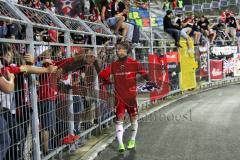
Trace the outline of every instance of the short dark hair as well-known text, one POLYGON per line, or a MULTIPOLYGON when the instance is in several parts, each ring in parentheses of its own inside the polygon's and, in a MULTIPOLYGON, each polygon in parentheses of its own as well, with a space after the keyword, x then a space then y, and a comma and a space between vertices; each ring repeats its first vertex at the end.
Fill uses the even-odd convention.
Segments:
POLYGON ((166 13, 166 15, 170 15, 172 12, 173 14, 172 10, 167 10, 166 13))
POLYGON ((120 47, 126 49, 127 52, 130 53, 132 52, 132 48, 130 43, 125 41, 117 43, 117 45, 115 46, 120 47))

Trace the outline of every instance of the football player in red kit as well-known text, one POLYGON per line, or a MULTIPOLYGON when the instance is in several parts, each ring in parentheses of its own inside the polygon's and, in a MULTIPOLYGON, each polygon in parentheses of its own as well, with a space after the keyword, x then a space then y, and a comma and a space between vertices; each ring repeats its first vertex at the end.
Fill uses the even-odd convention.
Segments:
MULTIPOLYGON (((105 69, 101 71, 100 70, 98 63, 96 60, 93 63, 99 75, 99 78, 108 81, 112 79, 114 84, 115 90, 115 94, 116 116, 117 119, 116 124, 116 131, 117 139, 119 143, 119 152, 125 152, 125 147, 123 143, 123 123, 125 115, 125 111, 126 109, 130 117, 131 123, 131 137, 128 143, 127 149, 131 149, 135 148, 135 140, 137 132, 138 126, 137 117, 138 113, 138 109, 136 95, 137 97, 136 86, 137 86, 136 81, 136 75, 141 74, 144 79, 148 81, 148 75, 142 65, 138 61, 128 57, 128 49, 129 47, 127 43, 123 42, 117 45, 117 52, 118 60, 112 63, 105 69)), ((148 84, 156 84, 153 82, 148 82, 148 84)))

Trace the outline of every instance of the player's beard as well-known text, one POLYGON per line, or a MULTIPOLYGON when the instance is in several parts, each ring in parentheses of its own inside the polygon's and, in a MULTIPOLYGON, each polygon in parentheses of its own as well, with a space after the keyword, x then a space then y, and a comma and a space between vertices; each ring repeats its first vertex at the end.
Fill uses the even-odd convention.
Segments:
POLYGON ((123 61, 125 61, 126 60, 128 56, 126 55, 122 57, 118 56, 118 60, 123 61))

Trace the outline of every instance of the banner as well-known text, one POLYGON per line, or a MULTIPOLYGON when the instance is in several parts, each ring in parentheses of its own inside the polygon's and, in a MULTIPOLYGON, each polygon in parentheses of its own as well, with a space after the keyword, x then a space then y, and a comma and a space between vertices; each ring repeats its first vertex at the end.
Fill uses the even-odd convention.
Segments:
POLYGON ((201 53, 200 56, 200 79, 205 78, 209 77, 208 76, 208 58, 207 53, 201 53))
POLYGON ((189 50, 187 46, 186 41, 185 39, 181 38, 180 40, 180 44, 182 47, 183 48, 179 48, 180 58, 180 87, 182 91, 190 89, 196 88, 197 85, 196 80, 196 70, 198 67, 198 63, 195 61, 194 46, 192 38, 190 41, 190 45, 191 49, 189 50))
POLYGON ((168 72, 167 65, 166 57, 160 57, 156 55, 149 55, 149 70, 150 80, 153 81, 157 82, 160 87, 160 89, 158 90, 154 90, 154 91, 150 93, 150 97, 151 101, 154 100, 159 99, 167 95, 169 92, 170 91, 169 84, 168 72))
POLYGON ((223 61, 221 60, 210 60, 210 72, 211 72, 210 74, 211 80, 219 80, 223 79, 223 61))
POLYGON ((236 54, 234 54, 235 65, 234 68, 234 76, 240 76, 240 53, 236 54))
POLYGON ((177 52, 166 52, 166 58, 168 66, 168 71, 171 72, 179 72, 179 53, 177 52))
POLYGON ((236 46, 226 46, 222 47, 210 47, 210 54, 217 56, 227 56, 232 54, 236 54, 238 51, 238 47, 236 46))
POLYGON ((233 76, 235 65, 235 61, 233 57, 229 57, 231 58, 225 59, 223 61, 223 73, 227 76, 233 76))
POLYGON ((171 86, 171 90, 175 90, 179 89, 179 72, 180 68, 179 63, 179 53, 177 52, 166 52, 167 65, 168 69, 170 85, 171 86))

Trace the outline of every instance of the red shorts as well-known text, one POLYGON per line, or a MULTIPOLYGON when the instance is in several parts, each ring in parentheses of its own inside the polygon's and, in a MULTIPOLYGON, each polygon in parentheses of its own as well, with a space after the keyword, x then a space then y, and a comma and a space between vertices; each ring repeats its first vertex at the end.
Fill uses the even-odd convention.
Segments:
POLYGON ((133 105, 128 105, 128 104, 121 101, 118 101, 116 104, 116 117, 122 119, 125 117, 125 111, 127 110, 128 113, 130 117, 133 117, 138 115, 138 109, 137 102, 136 99, 134 103, 131 104, 133 105))

